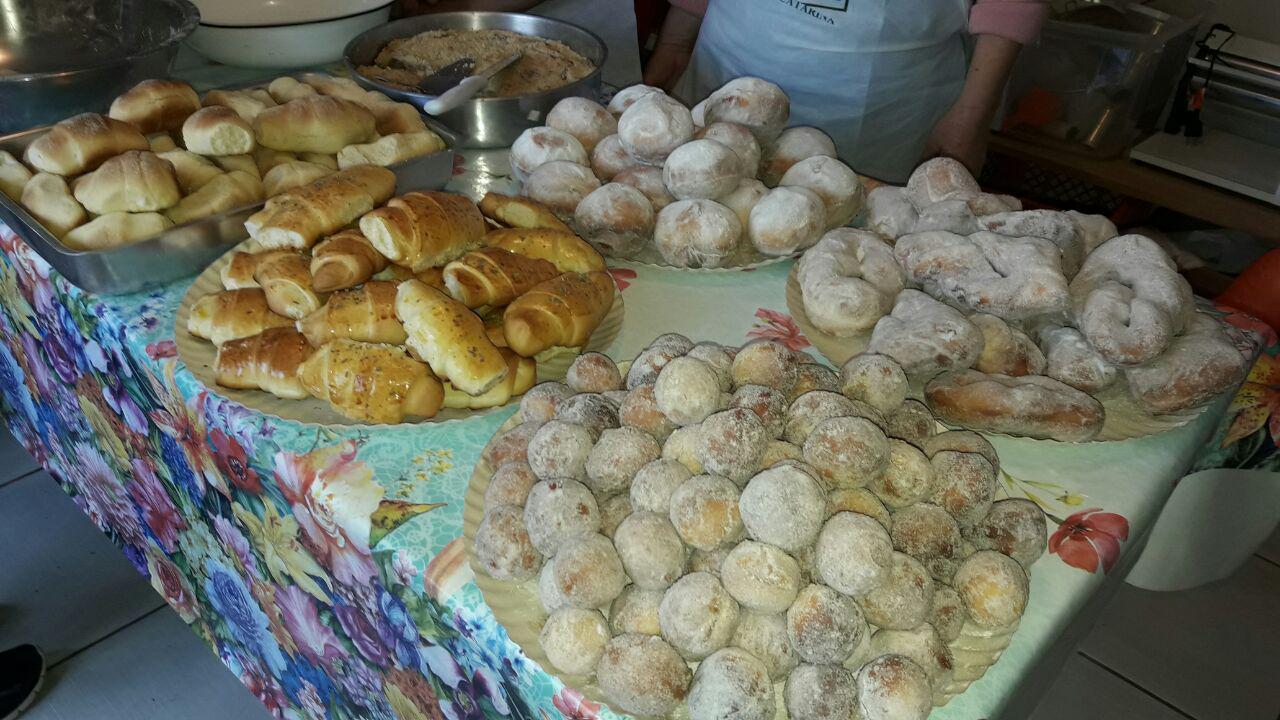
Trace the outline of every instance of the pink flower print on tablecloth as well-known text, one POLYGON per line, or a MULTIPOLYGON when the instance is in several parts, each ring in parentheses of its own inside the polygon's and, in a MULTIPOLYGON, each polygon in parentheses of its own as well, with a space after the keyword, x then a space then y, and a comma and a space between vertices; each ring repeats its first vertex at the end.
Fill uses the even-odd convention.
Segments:
POLYGON ((1104 512, 1098 508, 1091 508, 1072 515, 1065 519, 1049 539, 1048 546, 1050 553, 1056 554, 1069 565, 1091 573, 1096 572, 1100 564, 1104 574, 1110 572, 1120 556, 1121 543, 1127 539, 1129 532, 1129 523, 1124 517, 1116 513, 1104 512))
POLYGON ((553 705, 559 710, 566 720, 597 720, 601 705, 587 699, 578 691, 565 687, 560 690, 552 699, 553 705))
POLYGON ((637 271, 626 268, 608 268, 607 270, 614 280, 619 291, 623 291, 633 283, 631 281, 637 279, 637 271))
POLYGON ((755 313, 755 317, 762 321, 754 324, 751 330, 746 333, 749 338, 759 338, 777 341, 793 351, 802 351, 811 345, 791 316, 784 313, 759 307, 755 313))

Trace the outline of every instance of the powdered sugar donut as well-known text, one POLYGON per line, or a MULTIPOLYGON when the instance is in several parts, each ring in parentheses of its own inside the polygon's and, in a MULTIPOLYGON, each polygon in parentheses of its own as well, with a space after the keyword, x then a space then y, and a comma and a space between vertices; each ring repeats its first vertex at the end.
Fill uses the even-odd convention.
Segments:
POLYGON ((618 415, 621 425, 645 431, 660 442, 664 442, 676 427, 657 407, 654 388, 651 384, 637 387, 629 391, 619 407, 618 415))
POLYGON ((845 661, 859 644, 867 631, 867 626, 858 604, 851 598, 823 585, 811 584, 800 591, 795 601, 786 613, 789 638, 798 655, 806 662, 824 664, 839 664, 845 661))
POLYGON ((789 717, 816 720, 847 720, 854 717, 857 710, 857 694, 854 676, 850 671, 838 665, 819 665, 806 663, 794 669, 786 679, 785 690, 785 703, 789 717))
POLYGON ((1021 498, 1010 498, 994 503, 989 512, 974 528, 969 537, 978 549, 995 550, 1011 557, 1028 569, 1043 553, 1046 547, 1047 524, 1044 512, 1032 501, 1021 498))
POLYGON ((678 487, 691 477, 689 470, 676 461, 665 458, 659 458, 647 464, 637 472, 631 483, 630 496, 634 512, 650 511, 648 512, 669 513, 671 497, 678 487))
POLYGON ((632 583, 626 587, 610 606, 609 619, 610 627, 614 635, 637 633, 656 636, 660 634, 658 618, 658 609, 665 591, 659 590, 646 590, 632 583))
POLYGON ((486 508, 504 504, 523 506, 530 490, 538 480, 527 462, 514 461, 505 464, 495 470, 484 495, 486 508))
POLYGON ((949 582, 961 555, 961 536, 959 527, 951 515, 939 506, 927 503, 918 503, 901 509, 895 514, 891 536, 895 549, 914 558, 923 564, 936 581, 949 582))
POLYGON ((587 98, 574 96, 564 98, 556 103, 546 117, 546 125, 576 137, 588 153, 604 138, 617 132, 617 120, 605 107, 587 98))
POLYGON ((682 483, 671 496, 669 512, 669 518, 684 542, 697 549, 709 552, 739 539, 744 531, 739 506, 739 490, 730 480, 714 475, 697 475, 682 483))
POLYGON ((706 471, 726 477, 742 486, 756 471, 767 442, 765 427, 753 411, 745 408, 734 408, 712 414, 703 421, 695 450, 696 455, 706 471))
POLYGON ((542 425, 533 436, 528 445, 528 461, 535 474, 542 480, 561 478, 586 479, 585 466, 587 458, 596 438, 588 428, 554 419, 542 425))
POLYGON ((539 636, 539 642, 548 659, 555 668, 564 673, 582 675, 590 674, 594 669, 610 637, 608 626, 599 610, 564 607, 553 612, 544 625, 539 636))
POLYGON ((815 548, 815 564, 818 575, 825 584, 851 597, 860 597, 866 595, 888 579, 893 563, 893 550, 890 536, 881 524, 869 516, 851 512, 839 512, 827 520, 820 533, 815 548))
POLYGON ((869 488, 891 508, 903 508, 927 497, 933 486, 933 472, 929 459, 916 447, 904 441, 892 439, 889 442, 889 459, 884 471, 871 480, 869 488))
POLYGON ((605 255, 623 257, 633 255, 645 245, 653 232, 655 219, 653 207, 645 196, 633 186, 617 183, 608 183, 586 196, 578 205, 574 214, 574 226, 580 235, 605 255))
POLYGON ((700 660, 728 644, 738 620, 739 606, 717 578, 707 573, 692 573, 677 580, 666 592, 659 608, 659 619, 662 637, 688 660, 700 660))
POLYGON ((797 361, 795 353, 780 342, 767 339, 756 339, 742 346, 736 354, 731 369, 731 374, 735 387, 746 385, 763 385, 787 394, 794 385, 797 374, 797 361))
POLYGON ((925 670, 934 688, 944 688, 953 676, 953 659, 951 653, 935 629, 927 623, 923 623, 915 628, 898 630, 881 629, 872 635, 870 643, 872 657, 879 657, 887 655, 900 655, 909 658, 925 670))
POLYGON ((803 458, 830 487, 861 487, 883 471, 889 459, 890 453, 889 441, 881 430, 865 418, 855 417, 838 417, 825 420, 818 424, 809 435, 803 446, 803 458))
POLYGON ((608 604, 619 595, 626 583, 626 576, 617 553, 611 541, 603 535, 594 534, 577 537, 565 542, 553 559, 553 578, 557 587, 571 606, 585 609, 598 608, 608 604))
POLYGON ((1045 375, 1085 392, 1095 393, 1113 385, 1119 375, 1117 367, 1108 361, 1091 346, 1078 329, 1067 327, 1054 327, 1040 330, 1039 336, 1046 363, 1045 375))
POLYGON ((932 709, 932 689, 927 672, 916 663, 905 656, 892 654, 876 658, 862 667, 857 676, 858 705, 864 720, 926 720, 932 709))
POLYGON ((882 185, 870 191, 866 197, 867 217, 867 228, 891 241, 901 236, 914 232, 918 219, 918 211, 907 196, 905 187, 882 185))
POLYGON ((641 165, 636 165, 620 172, 613 176, 613 181, 635 187, 649 200, 656 213, 677 199, 668 191, 663 179, 663 169, 657 167, 641 165))
POLYGON ((540 569, 543 557, 534 546, 522 518, 520 508, 510 505, 499 505, 488 509, 477 530, 475 541, 476 556, 483 568, 495 579, 514 582, 521 582, 532 578, 540 569))
POLYGON ((898 409, 906 398, 909 388, 908 380, 902 367, 890 357, 873 353, 863 353, 849 359, 841 369, 841 392, 847 397, 865 402, 885 413, 890 413, 898 409))
POLYGON ((566 374, 566 383, 573 391, 581 393, 604 393, 622 388, 622 378, 618 367, 608 356, 597 352, 585 352, 573 360, 566 374))
POLYGON ((614 638, 607 644, 596 671, 599 686, 614 707, 625 712, 643 716, 666 716, 686 697, 692 674, 684 660, 674 648, 660 637, 638 634, 624 634, 614 638))
POLYGON ((659 458, 661 451, 659 444, 651 435, 635 428, 623 427, 604 430, 589 455, 586 465, 589 487, 601 497, 628 491, 632 479, 639 470, 650 462, 659 458))
POLYGON ((928 571, 919 561, 901 552, 894 552, 891 571, 888 578, 858 600, 868 622, 883 629, 908 629, 916 627, 926 618, 931 605, 934 583, 928 571))
POLYGON ((638 100, 650 94, 666 94, 659 88, 642 84, 637 84, 619 90, 611 99, 607 109, 614 117, 619 117, 638 100))
POLYGON ((763 614, 752 612, 742 612, 740 616, 738 625, 731 640, 731 645, 747 651, 763 662, 772 680, 779 681, 788 676, 800 661, 791 645, 787 634, 785 613, 763 614))
POLYGON ((865 191, 856 173, 837 158, 825 156, 814 156, 797 162, 782 177, 778 185, 804 187, 816 193, 821 199, 826 210, 826 228, 830 229, 846 225, 853 219, 862 208, 865 191))
POLYGON ((686 561, 686 550, 676 531, 664 514, 640 512, 632 514, 620 523, 614 535, 614 543, 624 569, 634 584, 644 589, 659 590, 667 588, 684 573, 686 561))
POLYGON ((762 162, 758 177, 768 186, 775 187, 789 168, 801 160, 815 156, 837 157, 835 142, 824 132, 818 128, 806 126, 796 126, 783 130, 774 143, 763 145, 762 162))
POLYGON ((761 661, 746 651, 735 647, 727 647, 712 654, 700 664, 694 676, 687 700, 691 719, 733 718, 737 720, 772 720, 776 711, 776 702, 767 669, 761 661))
POLYGON ((738 217, 726 207, 712 200, 702 199, 676 201, 663 208, 658 216, 654 232, 654 243, 666 262, 677 267, 720 267, 739 246, 743 233, 738 217))
POLYGON ((826 227, 826 210, 821 197, 808 188, 779 186, 770 191, 751 209, 747 230, 748 237, 758 251, 769 256, 784 256, 809 247, 816 243, 826 227))
POLYGON ((556 160, 542 164, 530 173, 523 186, 522 193, 531 199, 547 206, 563 221, 573 218, 575 210, 582 199, 600 187, 600 183, 590 169, 578 163, 565 160, 556 160))
POLYGON ((979 550, 965 560, 955 574, 953 585, 963 601, 973 622, 983 628, 1008 628, 1019 620, 1026 606, 1029 590, 1029 579, 1023 568, 1018 562, 1003 554, 989 550, 979 550))
POLYGON ((550 381, 537 384, 522 396, 520 403, 520 417, 524 425, 530 425, 529 436, 543 423, 554 418, 557 409, 560 402, 573 395, 573 391, 561 382, 550 381))
POLYGON ((540 165, 556 160, 565 160, 586 166, 589 162, 587 153, 580 142, 573 136, 560 130, 544 126, 526 129, 513 143, 510 150, 510 163, 513 176, 522 183, 540 165))
POLYGON ((708 123, 733 122, 747 127, 762 144, 771 142, 777 138, 789 119, 790 101, 784 91, 776 84, 756 77, 745 76, 730 80, 710 95, 705 108, 705 118, 708 123))
POLYGON ((786 551, 797 551, 813 543, 824 523, 826 500, 825 493, 815 478, 799 466, 782 465, 772 467, 757 474, 748 482, 739 499, 739 511, 749 536, 758 541, 774 545, 786 551))
POLYGON ((618 122, 618 135, 623 149, 633 158, 640 162, 653 165, 661 165, 672 151, 692 139, 694 130, 691 114, 680 102, 664 94, 651 93, 640 98, 623 113, 618 122))
POLYGON ((748 177, 741 180, 735 189, 718 199, 720 203, 726 206, 738 216, 743 228, 747 227, 751 210, 768 192, 768 188, 761 182, 754 178, 748 177))
POLYGON ((739 157, 742 174, 746 177, 754 178, 758 171, 761 159, 761 149, 759 143, 749 129, 736 123, 724 122, 716 122, 701 128, 695 134, 695 138, 702 139, 711 139, 722 143, 734 151, 739 157))
POLYGON ((663 165, 663 181, 670 193, 678 199, 691 199, 700 198, 713 199, 728 193, 735 189, 743 177, 740 158, 731 148, 713 139, 701 139, 688 142, 674 149, 667 157, 663 165))
POLYGON ((626 153, 617 134, 613 134, 603 139, 596 145, 591 154, 590 165, 593 172, 601 182, 609 182, 622 171, 642 164, 626 153))
POLYGON ((601 522, 597 503, 594 496, 586 486, 576 480, 564 479, 554 479, 538 483, 530 491, 524 508, 523 519, 532 543, 539 551, 548 556, 554 555, 566 541, 576 537, 593 534, 599 531, 601 522))
POLYGON ((801 569, 792 557, 775 546, 752 541, 743 541, 731 550, 722 562, 720 577, 727 591, 745 608, 762 613, 781 613, 791 606, 801 586, 801 569))

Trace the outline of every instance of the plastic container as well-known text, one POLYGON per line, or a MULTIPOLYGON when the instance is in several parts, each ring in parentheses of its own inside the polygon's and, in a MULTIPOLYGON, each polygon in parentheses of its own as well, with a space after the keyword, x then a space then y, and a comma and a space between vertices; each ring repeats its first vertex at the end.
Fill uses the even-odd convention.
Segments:
POLYGON ((1055 14, 1046 24, 1037 43, 1024 48, 1014 69, 996 127, 1004 132, 1035 142, 1100 157, 1113 157, 1125 151, 1142 133, 1155 128, 1164 107, 1176 85, 1202 21, 1214 6, 1210 0, 1155 0, 1149 3, 1076 3, 1055 7, 1055 14))

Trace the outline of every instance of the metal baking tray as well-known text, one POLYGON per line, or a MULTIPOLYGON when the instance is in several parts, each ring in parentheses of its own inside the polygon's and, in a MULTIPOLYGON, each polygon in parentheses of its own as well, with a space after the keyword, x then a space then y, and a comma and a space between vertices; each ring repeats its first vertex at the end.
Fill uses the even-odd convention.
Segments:
MULTIPOLYGON (((82 289, 99 294, 121 294, 143 291, 195 274, 248 236, 243 224, 247 218, 263 206, 262 202, 174 227, 152 238, 119 248, 102 251, 77 251, 67 248, 17 202, 0 193, 0 219, 62 275, 82 289)), ((431 155, 414 159, 390 167, 397 177, 396 192, 443 188, 452 176, 455 155, 450 148, 431 155)), ((28 145, 49 130, 51 125, 1 137, 0 148, 21 159, 28 145)))

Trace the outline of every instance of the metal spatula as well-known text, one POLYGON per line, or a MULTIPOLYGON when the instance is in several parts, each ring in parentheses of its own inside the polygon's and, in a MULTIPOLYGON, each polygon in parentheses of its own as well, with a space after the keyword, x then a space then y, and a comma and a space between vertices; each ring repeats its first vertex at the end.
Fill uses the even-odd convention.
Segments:
POLYGON ((471 75, 475 67, 475 60, 471 58, 463 58, 439 69, 419 82, 418 87, 424 94, 438 96, 459 84, 462 80, 471 75))
POLYGON ((514 63, 522 56, 522 52, 516 51, 498 62, 491 65, 462 80, 455 86, 424 104, 423 109, 428 115, 439 116, 459 106, 472 98, 484 88, 495 74, 514 63))

